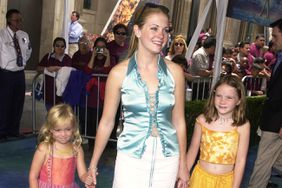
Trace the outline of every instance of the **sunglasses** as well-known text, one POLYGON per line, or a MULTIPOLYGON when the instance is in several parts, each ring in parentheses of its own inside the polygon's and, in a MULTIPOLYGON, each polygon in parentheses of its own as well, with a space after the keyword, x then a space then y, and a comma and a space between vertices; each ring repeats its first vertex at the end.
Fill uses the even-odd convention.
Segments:
POLYGON ((125 36, 126 34, 126 32, 115 32, 116 35, 121 35, 125 36))
POLYGON ((181 46, 179 47, 185 46, 183 45, 185 44, 181 43, 176 42, 174 45, 175 46, 181 46))
POLYGON ((161 10, 166 14, 170 13, 169 12, 169 9, 165 6, 152 3, 146 3, 142 9, 139 15, 136 20, 137 20, 137 23, 140 22, 140 19, 146 8, 155 8, 155 9, 157 8, 161 10))
POLYGON ((60 45, 56 44, 55 47, 60 48, 65 48, 65 46, 64 45, 60 45))

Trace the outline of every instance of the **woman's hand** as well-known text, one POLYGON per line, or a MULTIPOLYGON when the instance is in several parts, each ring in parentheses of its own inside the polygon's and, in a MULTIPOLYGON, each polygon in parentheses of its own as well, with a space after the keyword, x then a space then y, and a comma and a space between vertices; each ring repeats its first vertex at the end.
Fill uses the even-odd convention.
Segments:
POLYGON ((56 72, 63 67, 57 66, 51 66, 46 68, 49 72, 56 72))
POLYGON ((92 176, 88 173, 84 183, 85 183, 85 187, 87 188, 94 187, 93 180, 92 176))
POLYGON ((109 67, 110 65, 110 53, 108 49, 106 48, 105 47, 103 53, 106 57, 106 60, 104 66, 105 67, 109 67))
POLYGON ((186 188, 188 187, 189 177, 188 169, 187 168, 185 164, 184 166, 180 166, 179 168, 178 175, 177 188, 186 188))
POLYGON ((92 183, 93 181, 94 186, 96 186, 97 182, 96 176, 98 175, 98 169, 95 167, 89 167, 89 169, 88 173, 91 178, 92 178, 92 183))
POLYGON ((110 55, 109 50, 107 48, 103 48, 103 55, 107 57, 108 56, 110 55))
POLYGON ((94 47, 92 52, 92 56, 95 57, 96 57, 97 53, 97 51, 96 47, 94 47))

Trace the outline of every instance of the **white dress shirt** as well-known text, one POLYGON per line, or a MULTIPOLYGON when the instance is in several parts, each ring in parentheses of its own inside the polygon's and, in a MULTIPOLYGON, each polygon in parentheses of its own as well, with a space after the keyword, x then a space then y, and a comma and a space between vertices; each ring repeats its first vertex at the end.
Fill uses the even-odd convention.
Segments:
POLYGON ((3 69, 11 71, 18 71, 23 70, 25 66, 27 61, 30 57, 32 50, 30 43, 29 37, 27 33, 19 29, 16 33, 21 51, 23 59, 23 66, 21 67, 17 66, 17 54, 14 45, 13 40, 14 32, 8 27, 5 28, 0 30, 0 68, 3 69))

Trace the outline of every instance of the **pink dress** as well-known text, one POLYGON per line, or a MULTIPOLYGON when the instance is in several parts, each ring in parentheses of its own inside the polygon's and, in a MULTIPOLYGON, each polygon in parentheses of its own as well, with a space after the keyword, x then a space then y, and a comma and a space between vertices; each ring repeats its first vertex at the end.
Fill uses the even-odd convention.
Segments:
POLYGON ((55 157, 50 154, 47 161, 43 166, 40 172, 39 181, 39 188, 79 188, 79 186, 75 183, 74 178, 75 178, 76 162, 76 156, 75 156, 68 158, 61 158, 55 157))

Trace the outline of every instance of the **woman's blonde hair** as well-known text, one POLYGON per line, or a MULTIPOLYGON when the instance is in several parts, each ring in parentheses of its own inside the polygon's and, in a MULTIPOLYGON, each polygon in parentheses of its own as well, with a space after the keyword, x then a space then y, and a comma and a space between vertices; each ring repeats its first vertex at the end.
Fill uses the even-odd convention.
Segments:
POLYGON ((171 45, 170 44, 169 52, 167 52, 171 55, 174 55, 175 53, 175 44, 177 41, 181 41, 184 45, 184 47, 183 51, 181 55, 184 55, 184 57, 186 53, 188 48, 184 37, 183 35, 177 35, 174 39, 171 45))
MULTIPOLYGON (((162 13, 168 17, 169 20, 169 9, 166 7, 162 5, 159 5, 151 3, 146 3, 146 4, 137 8, 134 15, 133 16, 133 25, 137 25, 140 28, 142 28, 145 23, 146 20, 151 14, 162 13)), ((128 53, 127 57, 129 58, 134 54, 137 49, 138 45, 138 39, 134 32, 134 30, 131 35, 128 53)))
POLYGON ((215 92, 218 87, 224 84, 225 84, 232 87, 236 89, 236 92, 240 101, 240 102, 235 108, 232 115, 233 122, 233 126, 240 126, 244 124, 247 120, 245 115, 246 105, 245 88, 241 80, 236 76, 230 75, 226 75, 221 78, 215 85, 212 92, 211 93, 204 109, 204 115, 208 123, 219 118, 218 116, 218 112, 215 106, 215 92))
POLYGON ((53 106, 49 111, 47 115, 46 121, 41 128, 38 137, 38 142, 41 143, 45 143, 49 145, 53 145, 54 141, 51 130, 55 129, 54 128, 62 123, 66 122, 70 122, 73 126, 73 133, 71 141, 75 150, 80 147, 81 143, 82 143, 82 139, 79 132, 79 128, 77 120, 72 108, 69 105, 65 104, 59 104, 54 106, 53 106))

